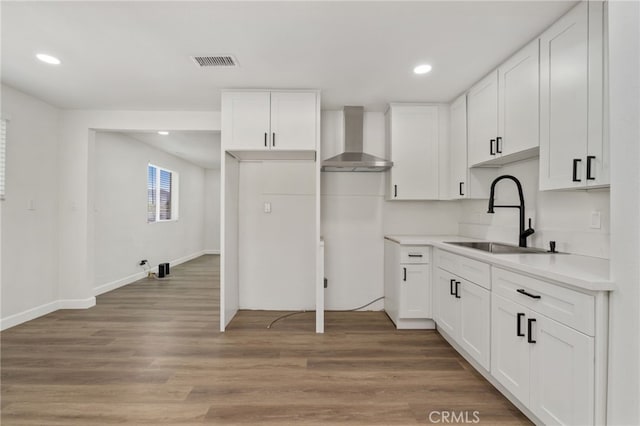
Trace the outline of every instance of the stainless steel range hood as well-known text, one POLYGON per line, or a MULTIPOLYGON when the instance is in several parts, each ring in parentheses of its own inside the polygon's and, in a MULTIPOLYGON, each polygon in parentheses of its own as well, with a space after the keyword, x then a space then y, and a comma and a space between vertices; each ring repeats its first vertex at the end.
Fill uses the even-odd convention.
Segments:
POLYGON ((323 161, 321 170, 325 172, 380 172, 389 169, 393 164, 391 161, 385 160, 363 152, 363 119, 364 111, 362 106, 344 106, 344 130, 345 152, 323 161))

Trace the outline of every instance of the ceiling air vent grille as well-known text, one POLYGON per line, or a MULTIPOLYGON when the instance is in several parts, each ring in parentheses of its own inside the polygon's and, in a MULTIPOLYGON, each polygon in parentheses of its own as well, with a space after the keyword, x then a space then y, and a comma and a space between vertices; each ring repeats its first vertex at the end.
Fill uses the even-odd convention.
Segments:
POLYGON ((229 55, 218 55, 216 56, 192 56, 192 60, 201 67, 234 67, 238 66, 237 60, 233 56, 229 55))

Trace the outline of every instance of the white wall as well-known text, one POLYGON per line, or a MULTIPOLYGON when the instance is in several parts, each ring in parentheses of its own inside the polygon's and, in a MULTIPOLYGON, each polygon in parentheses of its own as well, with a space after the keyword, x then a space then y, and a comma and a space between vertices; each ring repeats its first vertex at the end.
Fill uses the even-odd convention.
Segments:
POLYGON ((59 163, 65 166, 58 169, 58 188, 59 210, 58 232, 59 244, 59 297, 66 300, 76 301, 75 306, 88 306, 95 301, 94 296, 94 227, 93 210, 88 208, 91 204, 90 178, 92 171, 94 156, 90 154, 94 144, 96 130, 154 131, 160 129, 172 131, 220 131, 220 113, 212 111, 88 111, 68 110, 62 112, 60 127, 59 150, 59 163))
MULTIPOLYGON (((610 218, 609 189, 582 191, 538 191, 538 159, 531 159, 504 166, 499 170, 499 174, 513 175, 522 182, 526 211, 527 227, 529 217, 533 218, 533 227, 536 232, 528 240, 530 246, 548 248, 551 240, 556 241, 558 250, 572 253, 604 258, 609 258, 610 218), (593 211, 601 212, 601 229, 590 228, 591 215, 593 211)), ((488 200, 463 200, 460 227, 460 234, 466 236, 518 244, 519 224, 519 213, 517 209, 509 209, 495 208, 495 214, 487 214, 488 200)), ((496 204, 518 204, 516 185, 511 180, 504 180, 496 185, 496 204)))
POLYGON ((8 119, 6 176, 6 199, 0 202, 2 207, 2 329, 56 309, 58 278, 58 243, 57 224, 58 220, 57 179, 58 160, 57 143, 60 114, 57 109, 39 100, 2 84, 2 117, 8 119))
MULTIPOLYGON (((455 202, 423 201, 384 201, 386 173, 321 173, 322 213, 322 232, 325 242, 325 276, 328 280, 328 287, 325 293, 325 305, 327 309, 348 309, 357 307, 382 296, 384 292, 383 280, 384 234, 458 234, 459 203, 455 202)), ((326 159, 341 152, 343 148, 342 111, 323 111, 322 116, 322 158, 326 159)), ((366 112, 364 119, 364 152, 386 158, 384 139, 384 114, 375 112, 366 112)), ((383 308, 383 301, 371 305, 368 309, 377 310, 383 308)))
POLYGON ((611 180, 612 227, 611 232, 611 275, 618 288, 610 295, 610 330, 608 423, 612 425, 640 425, 640 337, 640 170, 638 166, 640 162, 640 2, 614 2, 609 4, 609 41, 611 180))
POLYGON ((213 254, 220 254, 220 169, 205 169, 204 193, 205 237, 204 247, 206 253, 213 254))
POLYGON ((272 161, 261 162, 241 162, 239 169, 239 234, 238 238, 239 268, 239 307, 245 309, 296 310, 315 308, 315 262, 316 258, 315 191, 315 163, 310 161, 272 161), (271 214, 264 211, 264 203, 271 203, 271 214))
POLYGON ((166 262, 178 263, 203 254, 205 247, 205 169, 119 133, 96 132, 95 144, 94 181, 95 259, 94 267, 96 295, 139 278, 144 272, 138 262, 146 258, 154 269, 159 263, 166 262), (147 167, 149 163, 177 172, 179 188, 178 192, 179 208, 178 220, 165 222, 147 223, 147 167))

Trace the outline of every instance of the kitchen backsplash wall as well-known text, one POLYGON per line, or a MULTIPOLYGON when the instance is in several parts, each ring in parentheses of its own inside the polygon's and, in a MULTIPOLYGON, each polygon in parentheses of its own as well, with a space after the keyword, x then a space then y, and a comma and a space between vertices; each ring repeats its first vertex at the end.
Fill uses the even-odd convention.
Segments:
MULTIPOLYGON (((499 173, 513 175, 521 181, 524 193, 527 219, 531 216, 533 228, 537 231, 529 239, 530 246, 548 248, 551 240, 557 241, 557 250, 572 253, 609 259, 610 221, 609 189, 601 189, 585 191, 538 191, 538 158, 503 166, 499 173), (591 228, 592 212, 600 214, 600 228, 591 228)), ((495 214, 487 214, 488 200, 462 200, 459 227, 460 235, 477 238, 501 241, 518 244, 518 209, 495 209, 495 214)), ((505 180, 496 185, 496 204, 517 204, 518 200, 516 186, 510 181, 505 180)))
MULTIPOLYGON (((348 309, 357 307, 383 295, 383 268, 384 246, 383 239, 385 234, 458 234, 459 203, 436 201, 385 201, 385 173, 339 173, 322 173, 321 179, 322 205, 322 232, 325 242, 325 276, 328 280, 328 287, 325 294, 326 309, 348 309)), ((322 113, 322 157, 325 159, 342 152, 342 111, 327 111, 322 113)), ((387 158, 384 147, 384 113, 366 112, 364 118, 364 150, 368 153, 387 158)), ((384 303, 380 301, 366 309, 381 310, 384 303)))

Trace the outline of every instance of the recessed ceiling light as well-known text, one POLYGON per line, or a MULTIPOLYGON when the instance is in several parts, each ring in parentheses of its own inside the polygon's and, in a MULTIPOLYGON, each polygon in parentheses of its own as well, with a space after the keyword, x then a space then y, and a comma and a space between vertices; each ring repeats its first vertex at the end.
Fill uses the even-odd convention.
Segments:
POLYGON ((419 65, 414 68, 414 73, 417 74, 425 74, 431 71, 432 70, 432 66, 427 64, 423 64, 419 65))
POLYGON ((57 58, 50 55, 39 53, 40 54, 36 54, 37 59, 48 64, 54 65, 58 65, 62 62, 57 58))
POLYGON ((167 131, 158 131, 158 134, 161 135, 169 135, 169 132, 167 131))

